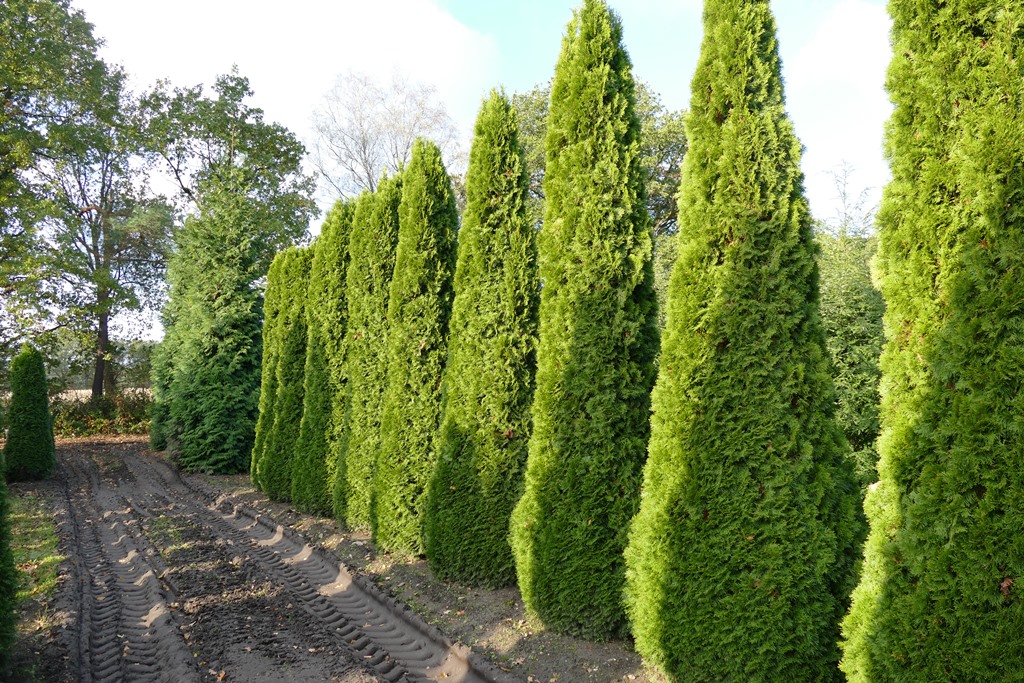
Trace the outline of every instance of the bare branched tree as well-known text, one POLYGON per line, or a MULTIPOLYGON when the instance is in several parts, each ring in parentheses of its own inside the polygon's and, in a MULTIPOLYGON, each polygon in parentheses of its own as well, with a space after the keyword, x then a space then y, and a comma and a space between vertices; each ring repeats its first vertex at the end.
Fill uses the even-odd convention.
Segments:
POLYGON ((320 105, 313 113, 313 127, 316 137, 312 145, 312 160, 323 179, 335 196, 351 196, 363 190, 374 190, 383 173, 392 174, 408 162, 413 143, 417 137, 425 137, 440 146, 446 160, 458 155, 458 133, 454 122, 441 102, 434 87, 411 81, 397 74, 386 85, 365 74, 350 72, 338 77, 334 87, 324 96, 320 105))

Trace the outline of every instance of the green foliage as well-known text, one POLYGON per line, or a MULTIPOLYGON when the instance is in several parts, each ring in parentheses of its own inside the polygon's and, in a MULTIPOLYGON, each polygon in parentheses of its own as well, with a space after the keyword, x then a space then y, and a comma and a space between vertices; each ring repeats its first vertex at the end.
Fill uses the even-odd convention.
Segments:
POLYGON ((159 342, 153 352, 151 383, 153 400, 149 433, 149 447, 155 451, 162 451, 167 448, 170 429, 170 384, 173 378, 173 360, 178 347, 176 330, 173 325, 166 325, 172 317, 173 298, 165 307, 162 316, 165 327, 165 335, 163 340, 159 342))
POLYGON ((143 96, 140 105, 148 148, 164 159, 185 200, 201 208, 211 187, 223 188, 228 177, 236 190, 245 193, 259 237, 252 246, 263 266, 258 275, 265 275, 275 254, 302 238, 316 209, 311 197, 315 184, 314 178, 301 174, 305 148, 293 133, 279 124, 265 122, 262 109, 247 106, 245 100, 253 95, 248 79, 234 71, 219 76, 212 87, 216 98, 207 98, 201 85, 167 91, 168 82, 162 82, 143 96))
POLYGON ((774 22, 768 0, 710 0, 705 5, 703 46, 692 86, 693 100, 687 123, 690 145, 683 168, 678 256, 669 287, 667 318, 652 405, 651 437, 640 510, 631 527, 627 552, 627 607, 637 647, 644 659, 678 681, 836 681, 838 623, 852 585, 854 560, 860 539, 859 500, 843 436, 833 418, 834 395, 818 309, 818 276, 810 215, 799 166, 801 147, 786 116, 774 22))
POLYGON ((460 230, 447 363, 445 369, 441 427, 436 447, 438 461, 428 492, 424 545, 434 574, 446 579, 496 586, 512 584, 516 577, 508 539, 509 517, 521 491, 531 424, 530 418, 535 364, 539 289, 534 228, 526 217, 527 177, 514 111, 505 97, 494 91, 482 106, 476 125, 467 178, 468 203, 460 230))
POLYGON ((307 342, 304 375, 304 393, 302 415, 292 470, 292 501, 297 509, 324 515, 333 514, 332 496, 337 460, 330 456, 330 444, 334 434, 335 416, 343 417, 345 385, 342 359, 347 325, 347 309, 344 286, 350 258, 348 246, 355 204, 338 201, 327 216, 319 236, 312 247, 312 259, 306 303, 307 342), (333 374, 330 360, 335 360, 333 374))
POLYGON ((172 208, 162 199, 154 196, 140 175, 140 159, 143 142, 137 118, 137 104, 127 88, 127 76, 119 67, 106 68, 97 92, 84 96, 82 104, 88 109, 79 122, 77 132, 88 143, 62 151, 57 159, 40 164, 37 174, 48 197, 50 216, 40 227, 39 263, 41 271, 38 291, 51 300, 51 326, 75 330, 90 341, 88 359, 93 368, 92 391, 93 399, 115 389, 112 361, 115 352, 109 332, 110 318, 154 310, 162 302, 165 265, 171 246, 172 208))
POLYGON ((878 271, 885 302, 879 481, 865 501, 871 528, 865 552, 864 570, 845 623, 842 667, 851 681, 1015 681, 1024 672, 1024 543, 1020 540, 1024 519, 1024 300, 1020 270, 1024 246, 1024 69, 1024 2, 927 3, 894 0, 888 5, 893 19, 893 57, 886 82, 895 108, 887 129, 887 148, 893 173, 880 209, 878 271))
POLYGON ((244 472, 251 449, 257 408, 261 353, 260 319, 261 297, 254 285, 262 268, 260 227, 252 223, 257 214, 237 183, 243 182, 238 174, 229 173, 225 182, 211 189, 198 216, 190 217, 176 236, 176 249, 168 268, 170 298, 164 316, 166 335, 158 366, 167 370, 170 376, 159 375, 154 387, 158 406, 164 402, 160 428, 170 450, 186 470, 220 473, 244 472))
POLYGON ((98 60, 91 24, 65 0, 11 0, 0 5, 0 102, 0 280, 0 385, 6 386, 6 367, 23 340, 30 339, 52 359, 53 337, 69 334, 92 337, 88 359, 96 367, 96 388, 101 394, 109 374, 103 367, 108 357, 107 323, 110 316, 157 305, 170 228, 169 208, 153 196, 143 178, 145 166, 139 163, 141 144, 134 116, 135 100, 126 89, 124 71, 98 60))
POLYGON ((276 414, 276 402, 278 394, 278 368, 281 350, 280 335, 282 320, 282 305, 284 292, 286 287, 281 271, 288 256, 283 250, 274 259, 269 268, 263 306, 262 348, 260 394, 253 449, 250 458, 250 477, 253 484, 262 489, 261 471, 259 466, 264 460, 268 438, 272 431, 276 414))
MULTIPOLYGON (((7 663, 17 633, 18 571, 11 545, 12 541, 11 526, 11 508, 8 488, 4 477, 0 477, 0 667, 7 663)), ((0 462, 0 467, 5 463, 0 462)))
POLYGON ((292 488, 292 466, 301 423, 304 395, 304 374, 307 340, 307 324, 305 305, 312 260, 312 249, 293 247, 284 251, 278 273, 280 292, 278 320, 273 342, 278 345, 276 369, 276 397, 273 403, 273 421, 268 433, 261 459, 256 463, 257 479, 266 495, 273 500, 290 500, 292 488))
POLYGON ((43 198, 32 173, 40 161, 81 143, 78 126, 84 111, 80 101, 83 94, 92 93, 104 70, 104 65, 96 56, 98 45, 90 25, 80 11, 71 8, 71 0, 6 0, 0 8, 0 77, 3 105, 0 109, 0 278, 27 276, 25 257, 31 256, 34 229, 44 212, 43 198))
POLYGON ((57 437, 82 437, 100 435, 146 434, 150 429, 153 401, 150 393, 145 390, 125 390, 114 393, 109 393, 97 400, 56 397, 51 403, 51 411, 53 415, 53 430, 57 437))
MULTIPOLYGON (((683 111, 667 110, 658 96, 647 84, 640 82, 635 87, 635 112, 640 121, 641 166, 644 170, 646 197, 645 201, 656 238, 675 233, 678 228, 676 198, 680 181, 680 169, 687 145, 683 111)), ((545 143, 548 129, 548 116, 551 87, 549 83, 536 86, 527 92, 514 95, 512 101, 519 115, 521 136, 529 178, 528 212, 532 224, 540 224, 544 214, 545 143)))
POLYGON ((451 184, 437 146, 419 138, 414 145, 409 166, 403 174, 401 203, 399 209, 399 235, 388 309, 387 384, 382 406, 380 447, 376 466, 371 522, 375 542, 387 551, 422 554, 422 527, 428 482, 436 461, 435 435, 439 426, 442 373, 447 355, 447 334, 453 294, 452 279, 455 264, 458 218, 451 184))
POLYGON ((659 330, 663 330, 666 324, 668 295, 671 273, 678 256, 679 236, 677 232, 675 233, 663 234, 655 236, 653 249, 654 287, 658 304, 658 324, 659 330))
POLYGON ((244 103, 252 93, 247 80, 235 72, 218 78, 214 86, 215 99, 206 98, 201 87, 168 92, 164 82, 144 97, 141 105, 148 147, 166 161, 185 198, 198 211, 176 235, 174 254, 167 268, 171 294, 163 312, 165 336, 154 359, 154 412, 153 443, 165 442, 187 468, 220 472, 243 472, 253 448, 260 385, 262 304, 258 281, 266 275, 274 254, 302 237, 315 207, 311 199, 313 180, 301 175, 303 147, 294 135, 279 125, 263 122, 263 112, 244 103))
POLYGON ((375 194, 364 193, 357 202, 349 246, 350 262, 347 272, 346 295, 348 320, 345 350, 346 388, 343 419, 337 422, 341 433, 331 444, 336 465, 333 499, 335 517, 352 529, 369 528, 371 523, 371 503, 380 439, 380 421, 387 374, 388 303, 399 232, 399 207, 402 196, 401 175, 380 181, 375 194))
POLYGON ((820 313, 826 337, 826 345, 833 364, 832 374, 837 398, 835 418, 851 446, 857 478, 862 488, 877 480, 875 443, 879 430, 879 382, 881 374, 879 361, 883 340, 882 318, 885 308, 881 292, 872 284, 870 264, 876 250, 875 237, 847 233, 822 231, 815 236, 820 247, 818 259, 820 273, 820 313))
POLYGON ((510 527, 519 585, 528 608, 553 629, 602 639, 621 634, 626 626, 621 598, 624 576, 623 552, 628 524, 636 511, 648 433, 649 401, 658 342, 651 256, 652 234, 646 208, 640 136, 630 61, 622 45, 621 22, 602 0, 586 0, 567 28, 553 83, 547 143, 545 220, 539 240, 541 291, 538 363, 525 492, 514 511, 510 527))
POLYGON ((11 399, 7 418, 9 427, 3 455, 7 481, 19 481, 41 479, 50 476, 55 465, 55 454, 52 418, 49 410, 46 377, 43 358, 39 351, 26 343, 11 364, 11 399))

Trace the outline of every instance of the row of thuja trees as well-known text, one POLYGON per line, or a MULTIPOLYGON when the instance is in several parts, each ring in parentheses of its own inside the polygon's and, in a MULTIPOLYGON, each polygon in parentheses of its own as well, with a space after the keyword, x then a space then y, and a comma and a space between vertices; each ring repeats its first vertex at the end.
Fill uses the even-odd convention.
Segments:
POLYGON ((436 146, 420 141, 405 172, 350 204, 337 204, 315 244, 279 253, 270 271, 265 309, 263 391, 251 471, 254 482, 273 497, 371 531, 384 550, 426 555, 434 572, 444 578, 494 586, 517 581, 528 608, 554 629, 598 639, 633 633, 644 656, 675 676, 719 679, 765 671, 792 679, 827 678, 837 671, 839 622, 846 609, 863 532, 857 483, 845 440, 833 417, 834 398, 818 305, 812 223, 799 169, 800 146, 785 115, 772 17, 766 3, 710 3, 708 35, 695 83, 680 204, 681 239, 660 355, 652 251, 633 78, 617 19, 600 0, 587 1, 569 26, 552 85, 548 127, 543 228, 538 234, 527 216, 527 178, 514 112, 501 94, 491 94, 478 119, 467 179, 467 206, 456 249, 457 216, 452 190, 436 146))
POLYGON ((887 142, 894 175, 882 208, 880 274, 887 302, 879 483, 870 488, 865 525, 860 485, 874 463, 858 463, 836 422, 834 385, 821 321, 816 250, 800 166, 800 146, 786 113, 774 21, 767 0, 706 0, 704 40, 692 90, 679 210, 678 256, 668 289, 667 320, 659 341, 634 86, 618 20, 601 0, 584 0, 564 40, 550 93, 543 228, 537 233, 525 214, 525 174, 514 115, 501 94, 491 94, 479 116, 467 180, 468 203, 457 241, 455 200, 436 146, 418 141, 408 168, 352 203, 338 203, 312 247, 281 252, 270 269, 265 305, 262 389, 251 471, 254 482, 275 497, 371 531, 381 548, 426 556, 438 576, 487 586, 517 581, 528 608, 553 629, 599 639, 631 632, 642 655, 675 680, 913 680, 1011 680, 1024 670, 1022 576, 1021 354, 1019 278, 1024 88, 1020 60, 1023 3, 925 3, 893 0, 895 55, 888 82, 896 104, 887 142))

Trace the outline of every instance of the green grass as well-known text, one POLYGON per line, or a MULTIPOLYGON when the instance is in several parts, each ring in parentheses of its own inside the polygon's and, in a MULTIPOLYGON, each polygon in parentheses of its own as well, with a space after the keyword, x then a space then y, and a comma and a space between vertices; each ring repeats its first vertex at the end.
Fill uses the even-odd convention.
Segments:
MULTIPOLYGON (((58 539, 54 525, 52 507, 46 496, 30 491, 23 491, 10 497, 12 540, 12 549, 19 574, 19 587, 17 595, 20 610, 23 616, 42 611, 34 619, 42 618, 47 614, 46 605, 53 597, 56 591, 59 565, 66 558, 58 551, 58 539), (32 610, 29 600, 39 606, 42 610, 32 610)), ((21 623, 18 630, 24 632, 32 624, 21 623)))
POLYGON ((0 673, 0 679, 37 683, 54 679, 59 673, 53 644, 61 622, 61 614, 52 608, 57 591, 59 567, 65 558, 58 550, 58 539, 53 518, 53 505, 48 496, 21 485, 14 485, 9 490, 11 537, 11 548, 18 571, 18 583, 16 599, 17 635, 6 669, 0 673))
POLYGON ((165 515, 161 515, 154 518, 149 522, 147 532, 152 535, 160 553, 166 559, 172 553, 177 550, 189 548, 190 544, 183 540, 182 533, 187 527, 187 522, 165 515))

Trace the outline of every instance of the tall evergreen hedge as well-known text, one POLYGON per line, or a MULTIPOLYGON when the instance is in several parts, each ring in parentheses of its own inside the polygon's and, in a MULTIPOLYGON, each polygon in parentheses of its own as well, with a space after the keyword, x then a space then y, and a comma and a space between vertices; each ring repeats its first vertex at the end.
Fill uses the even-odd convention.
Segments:
POLYGON ((49 408, 47 381, 43 358, 40 351, 25 343, 11 363, 10 374, 11 395, 8 419, 8 434, 3 453, 7 481, 20 481, 42 479, 51 475, 55 465, 55 454, 52 418, 49 408))
MULTIPOLYGON (((333 510, 331 496, 336 460, 329 455, 334 423, 333 414, 338 395, 343 396, 345 391, 343 372, 332 378, 330 358, 343 355, 343 347, 337 342, 344 339, 347 322, 347 310, 344 287, 349 259, 348 243, 354 208, 351 202, 338 201, 326 217, 322 230, 312 247, 312 260, 305 308, 307 333, 302 416, 294 455, 291 498, 296 509, 329 516, 333 510)), ((344 409, 342 400, 338 412, 344 409)), ((334 364, 338 370, 342 364, 334 364)))
POLYGON ((801 147, 786 116, 774 20, 768 0, 709 0, 705 3, 704 36, 687 123, 689 144, 681 182, 678 257, 670 282, 658 377, 652 398, 652 431, 640 510, 631 527, 627 553, 627 606, 638 652, 675 681, 820 681, 837 679, 837 624, 846 604, 861 525, 855 513, 860 493, 854 484, 847 444, 833 418, 834 395, 818 311, 818 281, 811 221, 799 166, 801 147))
POLYGON ((336 462, 333 495, 335 517, 351 529, 370 529, 370 511, 380 434, 381 407, 386 386, 387 366, 388 307, 399 230, 399 207, 402 195, 401 175, 381 180, 375 193, 364 193, 357 202, 349 246, 350 262, 347 271, 346 296, 348 319, 345 352, 345 365, 347 376, 343 419, 339 420, 341 432, 332 442, 332 453, 336 462))
POLYGON ((622 633, 626 621, 621 600, 628 523, 637 510, 648 433, 649 403, 658 338, 651 257, 652 243, 641 164, 640 125, 635 110, 635 88, 618 18, 602 0, 586 0, 568 26, 553 81, 546 146, 545 217, 539 240, 541 291, 538 360, 533 419, 524 494, 512 514, 511 535, 519 586, 528 608, 553 629, 596 638, 607 638, 622 633))
POLYGON ((535 235, 526 213, 527 175, 515 112, 506 98, 495 90, 484 103, 477 120, 467 177, 467 205, 460 230, 447 363, 445 370, 441 428, 437 443, 438 463, 429 488, 424 542, 431 568, 439 577, 471 583, 498 586, 514 583, 515 571, 508 535, 510 513, 520 494, 531 426, 530 413, 536 357, 537 309, 539 295, 535 235))
POLYGON ((414 143, 410 162, 402 177, 402 201, 399 208, 399 233, 394 274, 390 287, 387 384, 382 406, 380 447, 376 466, 371 522, 375 542, 386 550, 412 554, 422 554, 422 527, 427 486, 436 461, 435 437, 439 424, 442 373, 447 355, 447 335, 453 295, 452 280, 455 263, 458 220, 454 194, 437 145, 420 139, 414 143))
POLYGON ((871 527, 862 576, 845 623, 842 667, 851 681, 1019 681, 1024 673, 1024 363, 1024 47, 1024 1, 1015 0, 950 3, 891 0, 893 57, 886 80, 895 108, 887 130, 887 150, 892 171, 879 214, 879 273, 886 303, 879 472, 880 482, 868 495, 866 506, 871 527))
POLYGON ((873 236, 855 234, 841 230, 837 232, 818 231, 816 238, 821 250, 818 259, 821 275, 821 316, 826 337, 826 345, 833 363, 833 376, 837 398, 836 419, 850 444, 858 481, 863 489, 877 480, 877 453, 875 444, 879 430, 879 383, 881 374, 879 360, 883 342, 883 315, 885 307, 881 292, 873 285, 870 264, 877 249, 877 239, 873 236))
POLYGON ((312 260, 312 249, 300 247, 285 249, 279 272, 281 291, 279 321, 274 342, 278 344, 278 360, 276 370, 276 397, 273 404, 274 410, 272 426, 268 432, 262 458, 257 464, 258 478, 264 492, 273 500, 290 500, 292 488, 292 468, 302 415, 304 392, 304 374, 307 340, 307 327, 305 309, 306 297, 312 260))

